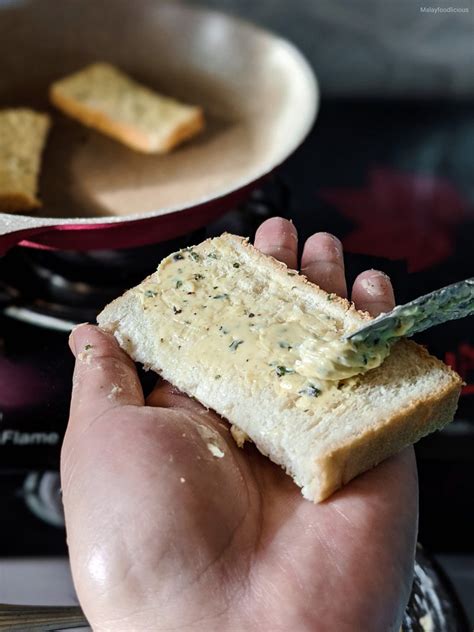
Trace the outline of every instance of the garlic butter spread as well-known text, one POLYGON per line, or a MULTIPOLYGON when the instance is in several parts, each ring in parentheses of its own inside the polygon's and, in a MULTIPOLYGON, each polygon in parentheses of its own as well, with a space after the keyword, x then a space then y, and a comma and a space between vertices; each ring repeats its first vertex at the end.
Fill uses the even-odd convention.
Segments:
MULTIPOLYGON (((246 264, 246 259, 227 246, 214 250, 210 241, 197 248, 190 248, 171 255, 162 261, 156 274, 134 291, 139 292, 144 311, 157 304, 168 313, 168 319, 161 319, 156 326, 158 343, 166 343, 176 349, 176 359, 178 363, 180 350, 186 344, 186 360, 204 366, 215 381, 221 379, 221 373, 229 364, 257 387, 270 381, 278 393, 283 392, 299 408, 308 409, 317 397, 340 381, 379 366, 389 353, 388 344, 361 350, 342 338, 346 332, 342 320, 323 312, 308 310, 297 304, 289 289, 278 280, 278 275, 255 276, 253 267, 246 264)), ((295 272, 288 270, 288 276, 296 276, 295 272)))

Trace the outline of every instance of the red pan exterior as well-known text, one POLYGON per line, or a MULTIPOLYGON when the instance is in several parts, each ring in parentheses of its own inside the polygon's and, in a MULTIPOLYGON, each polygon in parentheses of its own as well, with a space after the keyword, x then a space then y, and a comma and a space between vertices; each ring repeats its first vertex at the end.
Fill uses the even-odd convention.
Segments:
POLYGON ((169 240, 203 227, 223 214, 236 204, 243 200, 258 183, 253 183, 222 198, 212 200, 199 206, 156 217, 99 224, 98 223, 64 224, 20 230, 0 236, 0 256, 5 254, 10 248, 16 245, 35 248, 54 250, 76 250, 85 251, 89 250, 129 248, 169 240))

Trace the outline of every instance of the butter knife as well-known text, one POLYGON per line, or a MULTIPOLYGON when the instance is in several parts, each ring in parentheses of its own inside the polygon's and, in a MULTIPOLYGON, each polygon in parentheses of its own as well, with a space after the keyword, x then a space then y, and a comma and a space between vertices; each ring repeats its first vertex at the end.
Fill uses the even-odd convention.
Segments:
POLYGON ((389 342, 399 337, 406 337, 448 321, 465 317, 474 314, 474 277, 452 284, 422 296, 404 305, 398 306, 388 313, 383 313, 366 325, 347 336, 346 339, 356 345, 360 344, 377 345, 381 342, 389 342))

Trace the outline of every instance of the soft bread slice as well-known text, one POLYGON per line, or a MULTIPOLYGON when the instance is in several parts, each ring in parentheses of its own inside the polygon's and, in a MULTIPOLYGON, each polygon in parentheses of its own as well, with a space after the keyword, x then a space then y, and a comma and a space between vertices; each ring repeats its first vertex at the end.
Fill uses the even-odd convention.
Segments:
POLYGON ((50 125, 50 119, 47 115, 25 108, 0 109, 0 211, 12 212, 38 208, 41 204, 36 196, 37 192, 42 152, 50 125))
POLYGON ((138 83, 108 63, 95 63, 78 72, 53 83, 50 88, 50 99, 60 110, 84 124, 116 139, 135 150, 147 153, 166 153, 177 145, 201 131, 204 125, 202 109, 196 106, 185 105, 174 100, 158 94, 138 83))
POLYGON ((114 334, 122 348, 135 360, 154 370, 181 390, 228 419, 233 425, 236 440, 248 436, 262 453, 283 467, 301 488, 304 497, 320 502, 357 475, 452 420, 461 388, 459 376, 417 344, 403 340, 394 345, 390 354, 380 366, 356 377, 315 387, 291 370, 291 359, 301 339, 329 329, 337 335, 354 330, 371 316, 357 310, 347 301, 325 292, 271 257, 266 257, 241 238, 226 234, 166 258, 155 273, 106 307, 98 317, 100 327, 114 334))

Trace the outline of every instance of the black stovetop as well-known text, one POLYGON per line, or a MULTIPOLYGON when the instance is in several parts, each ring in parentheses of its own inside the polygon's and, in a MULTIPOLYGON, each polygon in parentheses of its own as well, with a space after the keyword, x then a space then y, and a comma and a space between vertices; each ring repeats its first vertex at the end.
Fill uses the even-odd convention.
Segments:
MULTIPOLYGON (((315 229, 332 231, 342 238, 347 253, 346 263, 350 280, 366 267, 383 268, 392 278, 398 303, 402 303, 431 290, 474 275, 474 103, 341 101, 324 104, 316 126, 310 138, 282 171, 291 184, 292 215, 304 238, 315 229)), ((474 329, 472 318, 450 323, 418 335, 416 339, 457 370, 466 382, 454 423, 419 442, 416 447, 420 484, 420 541, 431 550, 474 552, 474 517, 471 506, 474 495, 474 329)))
MULTIPOLYGON (((400 103, 340 101, 324 103, 314 131, 292 158, 245 204, 201 231, 173 242, 129 251, 92 253, 52 253, 15 248, 0 263, 0 299, 10 305, 0 318, 0 488, 8 510, 0 514, 0 531, 7 536, 8 547, 0 555, 63 552, 66 546, 53 527, 32 514, 25 499, 40 493, 41 484, 32 485, 31 470, 57 469, 60 440, 67 420, 72 360, 66 347, 67 329, 54 329, 59 322, 92 320, 101 306, 152 271, 162 255, 225 229, 252 237, 261 219, 276 214, 292 218, 303 240, 315 231, 326 230, 336 233, 344 242, 349 280, 368 267, 379 267, 391 275, 399 303, 474 274, 474 152, 474 105, 438 103, 400 103), (27 516, 36 535, 28 552, 19 540, 14 544, 19 519, 26 525, 27 516), (39 328, 37 315, 44 316, 39 328)), ((419 443, 417 449, 420 478, 420 540, 431 550, 473 551, 474 523, 467 506, 474 493, 474 339, 472 321, 465 319, 422 334, 417 339, 459 371, 466 382, 455 423, 419 443)))

